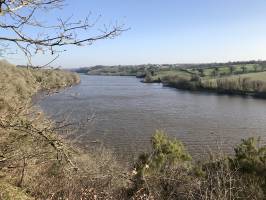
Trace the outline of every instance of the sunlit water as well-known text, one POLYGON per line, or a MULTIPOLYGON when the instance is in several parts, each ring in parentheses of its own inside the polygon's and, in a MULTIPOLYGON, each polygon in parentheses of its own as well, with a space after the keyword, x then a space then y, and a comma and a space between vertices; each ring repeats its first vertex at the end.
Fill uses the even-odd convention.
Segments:
POLYGON ((39 103, 44 111, 49 115, 59 119, 61 114, 67 115, 69 120, 79 122, 87 122, 87 127, 77 131, 72 138, 80 145, 85 148, 89 148, 96 144, 92 141, 100 141, 103 145, 112 150, 121 156, 126 155, 135 155, 142 151, 146 151, 150 146, 150 138, 156 129, 163 129, 170 135, 180 139, 187 147, 191 154, 195 157, 203 155, 210 149, 222 148, 224 152, 232 152, 233 146, 243 138, 254 136, 260 136, 265 142, 266 136, 266 100, 223 95, 184 91, 171 88, 164 87, 160 84, 149 84, 141 83, 140 80, 133 77, 117 77, 91 76, 81 75, 81 84, 61 92, 45 98, 39 103), (90 120, 94 117, 93 123, 90 120))

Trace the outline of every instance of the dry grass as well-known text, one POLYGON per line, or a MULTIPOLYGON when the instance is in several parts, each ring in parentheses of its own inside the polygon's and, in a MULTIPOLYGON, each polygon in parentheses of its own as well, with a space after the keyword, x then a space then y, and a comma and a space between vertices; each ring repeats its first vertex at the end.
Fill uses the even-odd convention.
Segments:
POLYGON ((223 91, 235 93, 235 92, 244 93, 265 93, 266 91, 266 73, 264 72, 260 72, 258 73, 254 73, 239 75, 230 76, 221 78, 207 79, 201 81, 201 87, 205 89, 209 89, 214 90, 223 91))
POLYGON ((33 200, 33 198, 29 197, 22 189, 9 184, 5 182, 0 182, 0 200, 33 200))
POLYGON ((239 75, 241 78, 249 78, 254 81, 256 80, 261 81, 266 81, 266 72, 259 72, 255 73, 251 73, 239 75))

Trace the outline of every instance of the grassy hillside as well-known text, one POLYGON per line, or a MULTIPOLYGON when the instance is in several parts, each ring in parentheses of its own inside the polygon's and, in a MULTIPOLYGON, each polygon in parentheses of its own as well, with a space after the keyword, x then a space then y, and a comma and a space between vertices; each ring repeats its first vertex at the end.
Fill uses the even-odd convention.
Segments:
POLYGON ((236 94, 250 95, 264 97, 266 94, 266 72, 263 70, 266 70, 264 63, 258 63, 256 64, 245 64, 247 65, 240 64, 228 65, 224 64, 220 66, 201 68, 196 67, 183 69, 162 69, 157 71, 153 73, 147 73, 144 82, 161 82, 165 85, 181 89, 196 90, 206 90, 225 93, 236 94))
POLYGON ((128 66, 104 66, 98 65, 100 66, 96 66, 88 68, 82 68, 74 70, 78 73, 81 73, 89 75, 95 75, 114 76, 132 76, 143 77, 148 69, 157 69, 158 67, 151 65, 146 65, 128 66))
POLYGON ((249 73, 238 75, 234 75, 220 78, 216 78, 206 79, 201 82, 201 87, 205 89, 215 90, 227 92, 232 93, 238 93, 258 95, 265 95, 266 93, 266 72, 259 72, 255 73, 249 73))
POLYGON ((95 66, 97 67, 88 68, 86 73, 89 75, 98 75, 115 76, 136 76, 138 71, 142 71, 140 70, 142 69, 129 66, 95 66))

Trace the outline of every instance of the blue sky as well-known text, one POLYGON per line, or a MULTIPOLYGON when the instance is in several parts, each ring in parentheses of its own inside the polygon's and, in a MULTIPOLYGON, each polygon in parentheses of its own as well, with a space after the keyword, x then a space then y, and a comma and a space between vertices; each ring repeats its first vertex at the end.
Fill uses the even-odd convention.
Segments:
MULTIPOLYGON (((100 64, 108 65, 129 64, 158 63, 187 63, 210 62, 224 62, 237 60, 266 59, 266 0, 89 0, 67 0, 67 7, 63 10, 52 13, 45 18, 47 22, 51 21, 58 16, 66 17, 73 14, 77 18, 84 18, 90 11, 95 19, 98 15, 102 15, 101 19, 96 27, 101 29, 101 25, 105 23, 116 22, 124 23, 131 28, 116 39, 100 41, 91 46, 85 47, 69 47, 54 64, 69 67, 90 66, 100 64)), ((32 60, 37 64, 45 63, 49 58, 46 56, 40 55, 32 60)), ((11 61, 16 63, 23 62, 23 56, 16 57, 13 55, 11 61)))

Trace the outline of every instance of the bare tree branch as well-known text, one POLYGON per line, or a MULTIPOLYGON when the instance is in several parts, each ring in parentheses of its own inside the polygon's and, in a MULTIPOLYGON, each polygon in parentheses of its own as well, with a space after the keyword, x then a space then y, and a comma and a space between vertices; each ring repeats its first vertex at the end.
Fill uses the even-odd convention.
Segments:
POLYGON ((65 0, 0 0, 0 29, 2 33, 0 35, 0 43, 14 43, 27 57, 29 62, 31 65, 31 57, 38 53, 49 53, 53 55, 63 51, 62 47, 71 45, 76 46, 90 45, 99 40, 114 38, 127 30, 123 24, 117 24, 106 26, 102 30, 96 29, 96 25, 99 20, 100 16, 95 20, 90 20, 90 15, 83 20, 77 20, 79 21, 72 20, 72 16, 64 20, 59 18, 57 23, 47 25, 43 22, 37 19, 36 14, 49 11, 55 9, 60 9, 64 7, 65 0))

